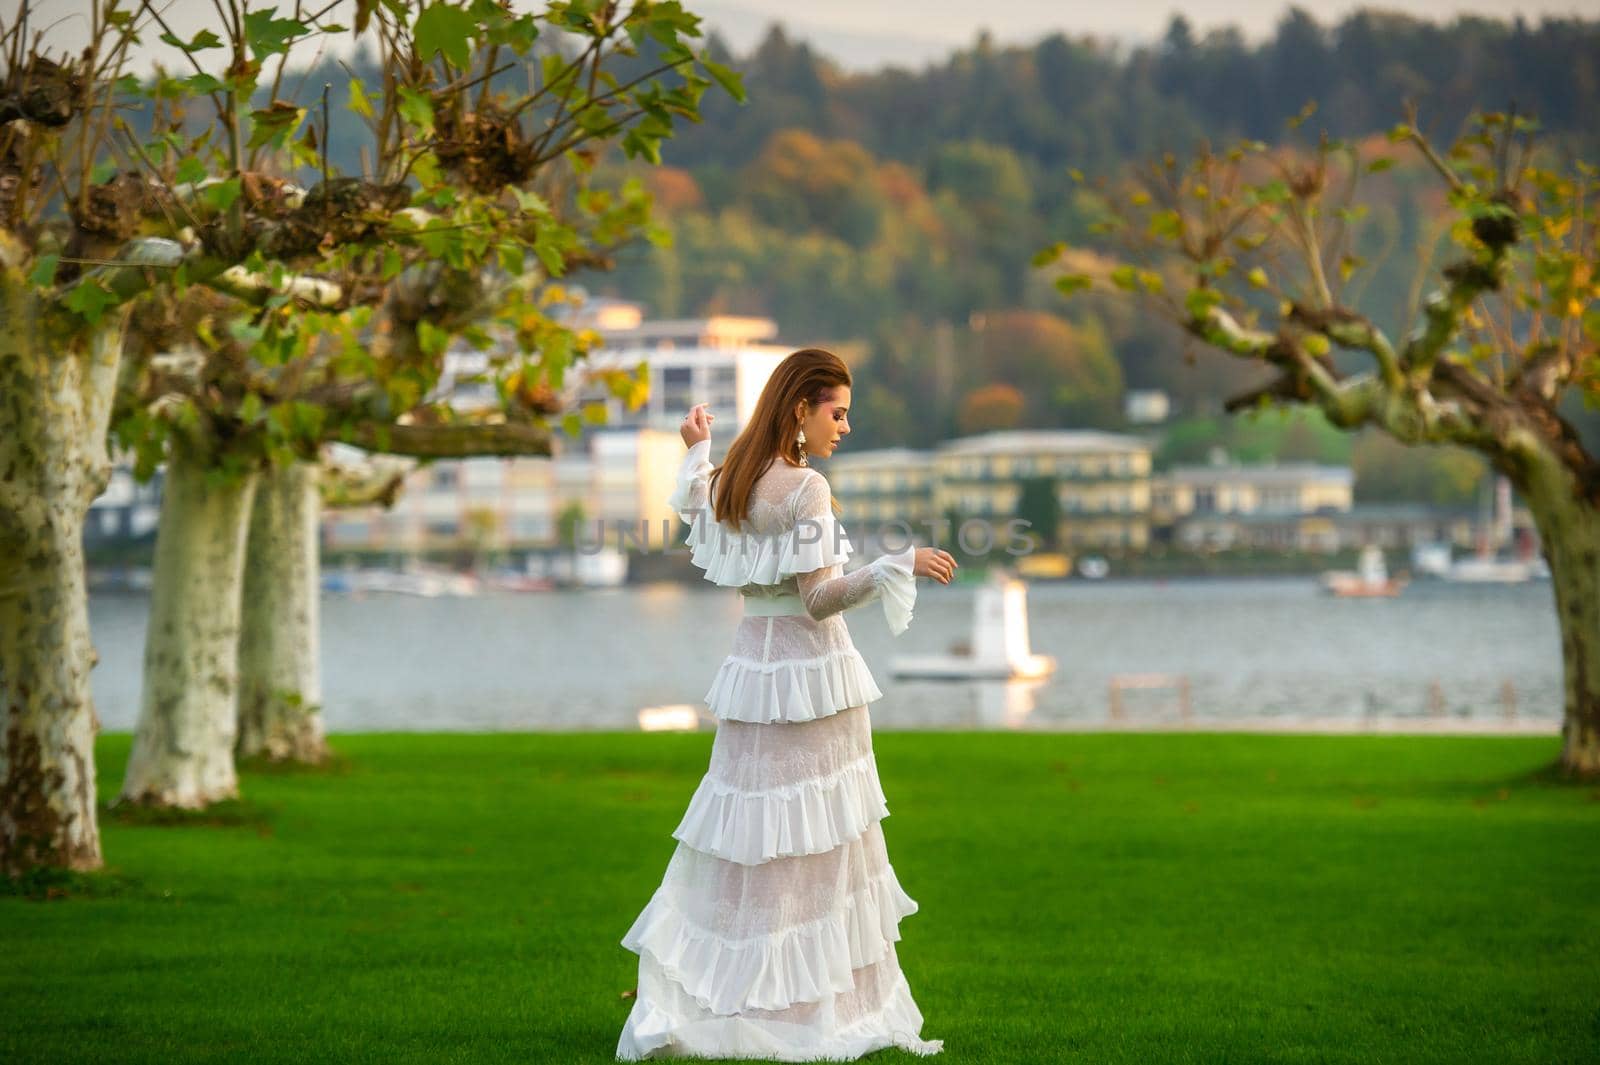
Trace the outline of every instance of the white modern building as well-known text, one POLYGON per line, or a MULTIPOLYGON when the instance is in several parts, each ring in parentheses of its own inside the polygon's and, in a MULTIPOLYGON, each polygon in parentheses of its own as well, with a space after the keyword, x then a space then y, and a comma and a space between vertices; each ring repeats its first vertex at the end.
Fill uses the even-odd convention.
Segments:
POLYGON ((776 343, 777 323, 767 318, 719 315, 706 318, 647 320, 640 305, 617 300, 597 300, 579 311, 572 325, 595 330, 604 342, 584 360, 588 370, 628 370, 647 363, 650 395, 641 409, 631 412, 620 398, 608 394, 603 386, 592 384, 581 389, 577 400, 605 403, 607 428, 641 427, 676 432, 686 410, 703 401, 717 418, 713 433, 713 450, 719 454, 748 421, 771 374, 792 349, 776 343))
MULTIPOLYGON (((563 513, 581 514, 583 536, 592 543, 597 527, 611 544, 622 526, 656 546, 664 525, 681 533, 665 502, 685 450, 678 432, 684 412, 695 403, 706 402, 717 417, 713 433, 713 457, 718 460, 748 420, 771 373, 791 349, 771 342, 778 329, 770 319, 728 316, 648 321, 637 303, 595 299, 572 313, 568 326, 597 332, 603 343, 569 372, 566 405, 575 409, 593 403, 605 404, 605 422, 585 425, 576 438, 556 430, 552 457, 466 459, 435 462, 409 476, 403 495, 393 509, 361 508, 326 515, 324 539, 328 548, 413 551, 477 545, 497 549, 555 545, 563 513), (644 362, 650 388, 644 406, 631 411, 594 376, 597 370, 630 370, 644 362)), ((492 384, 471 380, 488 365, 482 353, 453 352, 443 389, 459 409, 479 408, 496 402, 492 384)))

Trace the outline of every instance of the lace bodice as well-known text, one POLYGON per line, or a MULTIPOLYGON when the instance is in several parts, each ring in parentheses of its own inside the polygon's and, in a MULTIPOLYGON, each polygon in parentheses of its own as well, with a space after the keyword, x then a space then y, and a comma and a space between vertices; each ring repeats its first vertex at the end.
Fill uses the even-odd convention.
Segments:
POLYGON ((685 457, 670 504, 691 527, 689 538, 693 563, 706 571, 706 578, 721 586, 736 587, 748 598, 800 597, 811 620, 819 621, 874 600, 882 601, 891 631, 898 635, 910 624, 916 589, 912 570, 915 547, 881 557, 851 573, 843 572, 853 547, 833 512, 828 482, 817 470, 789 465, 776 457, 755 484, 746 521, 737 529, 715 520, 710 489, 709 439, 692 446, 685 457))

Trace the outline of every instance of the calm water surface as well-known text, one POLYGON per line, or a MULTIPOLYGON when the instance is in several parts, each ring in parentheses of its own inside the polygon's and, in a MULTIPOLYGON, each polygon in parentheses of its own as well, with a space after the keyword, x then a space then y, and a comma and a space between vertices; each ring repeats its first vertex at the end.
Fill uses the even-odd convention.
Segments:
MULTIPOLYGON (((1561 713, 1558 629, 1547 583, 1493 588, 1416 583, 1396 600, 1335 600, 1320 594, 1311 578, 1288 579, 1073 582, 1029 587, 1033 650, 1057 658, 1056 675, 1038 683, 896 681, 890 667, 896 654, 941 654, 969 636, 974 589, 920 583, 913 626, 898 639, 890 636, 875 602, 847 613, 851 632, 885 694, 870 710, 877 728, 1093 728, 1107 724, 1113 678, 1138 673, 1187 678, 1196 727, 1498 727, 1505 717, 1505 684, 1511 682, 1519 726, 1554 729, 1561 713)), ((612 590, 429 600, 395 596, 328 597, 323 602, 325 711, 329 730, 638 729, 640 708, 701 702, 742 614, 733 591, 661 584, 612 590)), ((131 730, 136 717, 147 599, 106 595, 91 601, 93 631, 102 660, 93 677, 98 707, 106 729, 131 730)), ((1159 727, 1181 722, 1177 692, 1155 688, 1123 696, 1126 725, 1159 727)))

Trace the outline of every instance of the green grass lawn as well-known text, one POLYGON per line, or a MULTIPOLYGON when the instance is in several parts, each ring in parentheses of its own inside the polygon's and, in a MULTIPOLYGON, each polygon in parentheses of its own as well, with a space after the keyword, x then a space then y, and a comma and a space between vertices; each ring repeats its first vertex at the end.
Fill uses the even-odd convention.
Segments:
MULTIPOLYGON (((923 909, 903 923, 900 956, 932 1037, 946 1040, 945 1062, 1600 1063, 1600 788, 1553 783, 1539 772, 1558 751, 1552 739, 1169 734, 883 734, 875 745, 893 815, 884 826, 899 879, 923 909)), ((0 1062, 608 1062, 628 1007, 636 959, 617 942, 656 886, 675 842, 669 837, 707 761, 709 735, 337 735, 338 767, 327 772, 245 772, 242 801, 172 824, 102 812, 107 872, 66 899, 0 898, 0 1062)), ((115 795, 131 739, 114 733, 99 742, 101 796, 115 795)), ((894 1050, 873 1060, 913 1060, 894 1050)))

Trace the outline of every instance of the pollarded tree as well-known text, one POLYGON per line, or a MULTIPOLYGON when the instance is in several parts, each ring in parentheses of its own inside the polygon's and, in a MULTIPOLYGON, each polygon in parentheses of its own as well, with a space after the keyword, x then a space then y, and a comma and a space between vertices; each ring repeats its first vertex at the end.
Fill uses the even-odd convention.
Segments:
MULTIPOLYGON (((1597 171, 1581 161, 1558 166, 1541 155, 1529 119, 1494 112, 1476 117, 1473 129, 1442 154, 1412 120, 1392 130, 1390 140, 1419 152, 1448 189, 1454 254, 1423 304, 1414 330, 1394 338, 1344 297, 1346 283, 1366 266, 1351 252, 1351 234, 1363 211, 1357 197, 1360 174, 1392 165, 1388 158, 1362 159, 1355 147, 1325 138, 1308 154, 1248 142, 1221 154, 1204 148, 1184 162, 1170 155, 1149 165, 1129 185, 1101 192, 1109 217, 1102 227, 1122 251, 1123 263, 1097 274, 1063 274, 1056 282, 1068 294, 1099 287, 1144 297, 1205 345, 1273 371, 1271 382, 1230 402, 1233 409, 1264 403, 1313 404, 1341 429, 1374 427, 1409 445, 1453 444, 1476 452, 1511 480, 1535 518, 1552 573, 1565 673, 1563 771, 1586 776, 1600 775, 1600 466, 1563 412, 1563 401, 1600 399, 1600 288, 1596 265, 1597 171)), ((1039 262, 1052 262, 1065 248, 1042 252, 1039 262)))
MULTIPOLYGON (((647 220, 646 202, 636 182, 617 192, 591 184, 592 157, 608 140, 647 158, 709 84, 678 37, 696 28, 676 4, 555 3, 539 18, 486 4, 371 7, 369 11, 384 82, 381 94, 349 81, 347 126, 367 121, 373 179, 329 178, 332 107, 305 109, 274 98, 252 140, 324 175, 317 187, 339 198, 306 221, 320 237, 316 249, 266 265, 289 268, 302 288, 250 317, 213 322, 196 388, 153 397, 145 408, 172 414, 130 419, 129 435, 143 450, 164 443, 167 474, 139 723, 121 798, 143 804, 197 806, 236 794, 234 714, 248 517, 263 486, 262 505, 290 512, 264 524, 282 535, 257 538, 258 564, 283 570, 285 591, 306 592, 313 572, 315 485, 297 472, 293 457, 311 458, 324 440, 340 439, 394 452, 437 455, 549 453, 548 408, 524 404, 512 380, 555 394, 566 368, 590 344, 544 312, 560 294, 549 281, 577 266, 603 265, 614 246, 637 235, 647 220), (483 350, 486 367, 478 376, 502 386, 494 409, 466 417, 435 395, 444 381, 446 347, 457 337, 483 350), (529 89, 502 90, 497 77, 520 60, 539 61, 529 89), (552 31, 577 40, 577 48, 542 47, 537 43, 552 31), (629 67, 648 34, 662 55, 629 67), (374 235, 371 222, 385 215, 390 223, 374 235)), ((280 666, 306 662, 314 611, 299 596, 276 613, 280 666)), ((307 684, 277 687, 268 719, 290 720, 307 704, 307 684)), ((247 24, 222 42, 233 71, 258 51, 247 24)), ((287 181, 265 149, 244 172, 266 187, 287 181)), ((180 45, 196 69, 210 41, 180 45)), ((191 141, 182 166, 204 147, 191 141)), ((169 184, 183 175, 160 171, 169 184)))
MULTIPOLYGON (((0 738, 0 867, 97 866, 88 633, 80 542, 83 516, 107 475, 105 434, 118 377, 157 377, 157 395, 122 428, 147 451, 177 458, 176 508, 206 517, 205 557, 190 560, 236 584, 243 541, 243 490, 186 457, 222 452, 243 484, 255 459, 311 459, 324 439, 437 440, 430 397, 453 336, 489 347, 499 334, 513 339, 496 368, 558 385, 582 343, 548 314, 544 280, 596 255, 644 222, 646 197, 589 187, 596 146, 609 142, 652 160, 678 118, 692 118, 712 78, 738 92, 735 78, 688 50, 699 21, 674 2, 554 2, 536 16, 488 0, 352 0, 355 32, 379 38, 391 57, 381 87, 350 86, 347 109, 370 119, 376 147, 368 173, 336 175, 317 146, 332 132, 327 94, 313 135, 306 108, 278 97, 284 65, 334 31, 328 7, 315 16, 224 0, 222 22, 186 41, 170 33, 153 3, 96 0, 87 50, 63 63, 49 58, 49 26, 28 3, 0 33, 0 104, 8 120, 0 140, 0 306, 6 307, 0 374, 0 675, 6 716, 0 738), (180 295, 200 283, 253 304, 249 317, 221 316, 194 374, 124 364, 125 304, 153 286, 180 295), (130 48, 157 31, 189 66, 146 82, 123 73, 130 48), (526 90, 506 95, 501 77, 511 67, 526 67, 526 90), (189 113, 190 103, 211 100, 210 121, 189 113)), ((189 733, 191 688, 148 701, 168 720, 135 741, 140 798, 193 804, 227 792, 225 775, 171 761, 196 735, 213 747, 220 733, 207 721, 189 733)), ((169 659, 223 661, 227 653, 180 595, 155 620, 176 634, 169 659)), ((542 416, 488 427, 493 434, 547 434, 542 416)))

